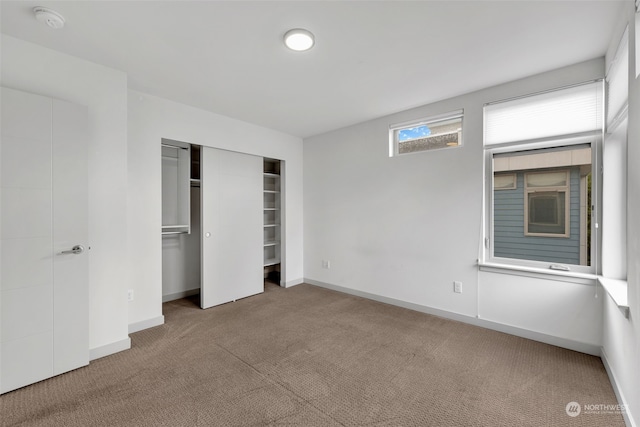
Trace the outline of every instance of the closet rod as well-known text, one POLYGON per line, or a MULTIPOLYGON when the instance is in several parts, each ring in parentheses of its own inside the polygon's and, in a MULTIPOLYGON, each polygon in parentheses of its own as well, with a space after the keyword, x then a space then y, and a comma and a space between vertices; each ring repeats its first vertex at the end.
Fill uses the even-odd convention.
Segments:
POLYGON ((185 147, 180 147, 173 145, 161 143, 161 146, 164 147, 178 149, 182 149, 186 150, 189 148, 185 147))

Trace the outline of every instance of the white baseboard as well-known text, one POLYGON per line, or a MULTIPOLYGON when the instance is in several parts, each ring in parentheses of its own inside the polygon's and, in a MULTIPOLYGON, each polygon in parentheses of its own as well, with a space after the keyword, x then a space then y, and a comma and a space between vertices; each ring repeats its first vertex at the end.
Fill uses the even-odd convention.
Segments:
POLYGON ((164 324, 164 316, 161 316, 133 323, 128 325, 128 330, 129 334, 141 331, 146 329, 164 324))
MULTIPOLYGON (((605 351, 604 348, 601 348, 601 358, 606 371, 617 399, 619 405, 625 405, 625 408, 629 408, 628 402, 625 398, 624 394, 619 386, 619 384, 613 370, 612 370, 605 351)), ((635 423, 631 413, 627 410, 622 414, 625 421, 626 427, 637 427, 637 424, 635 423)))
POLYGON ((284 285, 285 288, 287 288, 304 283, 305 283, 305 280, 302 278, 298 278, 300 279, 296 279, 289 281, 287 281, 284 285))
POLYGON ((190 296, 199 294, 200 292, 200 288, 197 288, 189 290, 165 295, 162 296, 162 301, 163 303, 183 298, 190 296))
POLYGON ((94 360, 117 353, 121 351, 127 350, 131 348, 131 340, 128 336, 127 338, 122 340, 98 347, 90 349, 90 355, 89 359, 94 360))
POLYGON ((312 279, 305 278, 303 282, 313 285, 389 304, 433 315, 440 317, 465 323, 521 337, 572 350, 596 356, 600 356, 601 352, 600 346, 571 340, 529 330, 488 320, 421 305, 383 296, 317 281, 312 279))

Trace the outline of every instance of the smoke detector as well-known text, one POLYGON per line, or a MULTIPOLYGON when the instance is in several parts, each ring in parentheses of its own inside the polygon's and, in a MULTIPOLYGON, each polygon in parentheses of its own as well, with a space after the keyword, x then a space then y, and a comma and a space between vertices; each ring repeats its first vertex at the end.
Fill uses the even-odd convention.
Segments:
POLYGON ((33 11, 37 20, 45 24, 49 27, 55 29, 59 29, 63 27, 65 23, 65 19, 62 15, 55 11, 44 7, 34 7, 33 11))

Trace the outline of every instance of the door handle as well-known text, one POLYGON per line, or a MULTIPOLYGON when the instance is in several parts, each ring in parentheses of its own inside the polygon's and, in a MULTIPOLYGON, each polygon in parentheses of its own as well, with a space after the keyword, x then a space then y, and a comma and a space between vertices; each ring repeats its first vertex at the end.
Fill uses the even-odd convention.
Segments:
POLYGON ((81 245, 75 245, 71 250, 63 251, 62 250, 61 254, 79 254, 83 252, 84 251, 84 247, 81 245))

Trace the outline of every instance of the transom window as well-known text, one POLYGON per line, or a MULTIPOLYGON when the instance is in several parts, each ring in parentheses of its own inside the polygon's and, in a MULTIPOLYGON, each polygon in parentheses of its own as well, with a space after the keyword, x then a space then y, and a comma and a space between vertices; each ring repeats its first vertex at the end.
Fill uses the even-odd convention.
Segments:
POLYGON ((463 111, 462 110, 455 112, 424 119, 418 121, 400 124, 391 126, 389 131, 390 143, 390 156, 412 153, 431 150, 457 147, 462 145, 462 133, 463 111))

